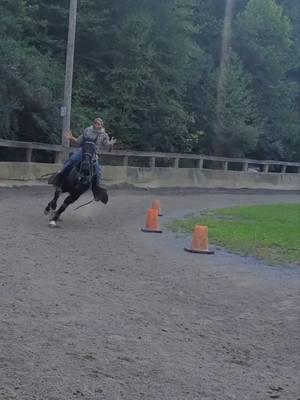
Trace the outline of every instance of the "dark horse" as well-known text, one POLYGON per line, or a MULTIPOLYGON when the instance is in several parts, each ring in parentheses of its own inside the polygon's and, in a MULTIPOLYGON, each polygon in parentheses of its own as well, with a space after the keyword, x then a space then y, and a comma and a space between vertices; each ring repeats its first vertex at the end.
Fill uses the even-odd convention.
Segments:
MULTIPOLYGON (((74 165, 70 173, 66 176, 62 177, 59 187, 55 187, 55 193, 53 199, 49 202, 44 211, 47 216, 52 211, 49 225, 55 227, 60 216, 70 204, 74 203, 79 197, 91 187, 96 201, 102 201, 105 205, 108 201, 108 195, 106 190, 98 186, 95 174, 96 144, 91 141, 85 141, 82 146, 82 160, 78 165, 74 165), (57 201, 62 192, 66 192, 70 194, 65 199, 63 203, 57 211, 57 201)), ((55 183, 56 174, 49 178, 48 183, 55 183)))

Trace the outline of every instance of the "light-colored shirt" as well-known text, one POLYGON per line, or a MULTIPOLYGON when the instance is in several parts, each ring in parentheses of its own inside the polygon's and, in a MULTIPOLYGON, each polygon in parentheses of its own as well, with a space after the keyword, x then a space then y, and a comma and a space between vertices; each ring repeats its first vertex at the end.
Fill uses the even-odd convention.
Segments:
POLYGON ((110 140, 108 135, 105 131, 104 129, 100 130, 96 130, 92 125, 84 130, 83 134, 78 137, 77 142, 78 146, 81 147, 84 141, 91 141, 95 143, 97 147, 97 153, 99 153, 104 150, 110 150, 111 146, 109 142, 110 140))

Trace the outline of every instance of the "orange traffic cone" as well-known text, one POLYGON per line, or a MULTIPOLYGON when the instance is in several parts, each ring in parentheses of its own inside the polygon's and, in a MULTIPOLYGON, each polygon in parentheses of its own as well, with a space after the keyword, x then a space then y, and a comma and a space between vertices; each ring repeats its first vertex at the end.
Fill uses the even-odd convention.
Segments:
POLYGON ((162 229, 161 231, 160 228, 158 214, 158 210, 156 209, 151 208, 147 210, 147 213, 146 224, 145 228, 140 229, 144 232, 162 233, 162 229))
POLYGON ((214 254, 214 251, 212 251, 208 250, 208 226, 196 225, 193 231, 192 241, 192 245, 191 248, 192 249, 184 248, 185 251, 194 253, 207 254, 214 254))
POLYGON ((158 216, 162 216, 160 202, 160 200, 153 200, 152 204, 152 208, 155 209, 159 210, 158 211, 158 216))

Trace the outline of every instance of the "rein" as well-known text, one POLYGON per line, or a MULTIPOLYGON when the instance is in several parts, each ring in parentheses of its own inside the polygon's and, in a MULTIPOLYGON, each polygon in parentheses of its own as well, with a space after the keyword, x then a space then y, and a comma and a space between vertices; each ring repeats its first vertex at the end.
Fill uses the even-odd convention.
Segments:
POLYGON ((91 204, 94 200, 93 198, 92 200, 88 202, 83 204, 84 205, 81 205, 74 209, 74 211, 75 211, 87 205, 91 204))

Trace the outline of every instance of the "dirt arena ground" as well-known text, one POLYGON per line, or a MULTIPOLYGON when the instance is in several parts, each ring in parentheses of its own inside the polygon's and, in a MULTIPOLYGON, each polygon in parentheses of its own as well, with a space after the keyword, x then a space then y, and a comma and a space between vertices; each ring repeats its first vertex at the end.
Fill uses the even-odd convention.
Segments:
MULTIPOLYGON (((295 400, 299 399, 299 298, 299 269, 290 266, 272 267, 252 259, 230 254, 218 247, 214 256, 195 255, 184 252, 183 247, 190 244, 190 238, 169 232, 164 225, 169 220, 199 209, 246 204, 255 204, 299 201, 299 195, 288 193, 175 190, 148 191, 124 189, 111 189, 109 205, 96 203, 74 212, 74 205, 65 213, 60 229, 49 229, 42 209, 53 193, 50 187, 0 189, 0 400, 124 400, 295 400), (140 231, 145 222, 145 213, 154 198, 160 198, 164 215, 161 219, 163 234, 147 234, 140 231)), ((76 206, 91 198, 90 194, 77 201, 76 206)))

